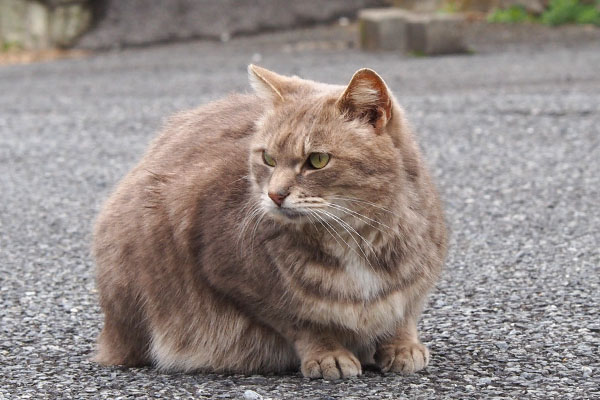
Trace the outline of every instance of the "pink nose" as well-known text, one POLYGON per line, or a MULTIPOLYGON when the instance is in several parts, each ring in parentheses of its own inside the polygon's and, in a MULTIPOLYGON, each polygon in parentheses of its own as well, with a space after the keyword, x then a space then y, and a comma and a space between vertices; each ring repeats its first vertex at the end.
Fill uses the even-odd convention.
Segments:
POLYGON ((278 207, 282 207, 281 206, 284 200, 288 195, 290 193, 280 194, 282 193, 269 192, 268 195, 272 200, 278 207))

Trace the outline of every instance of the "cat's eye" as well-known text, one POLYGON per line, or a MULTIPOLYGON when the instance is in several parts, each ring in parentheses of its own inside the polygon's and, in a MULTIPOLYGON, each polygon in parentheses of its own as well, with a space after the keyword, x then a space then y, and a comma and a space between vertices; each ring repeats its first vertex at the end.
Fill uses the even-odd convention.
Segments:
POLYGON ((330 158, 329 154, 325 153, 311 153, 308 160, 311 167, 315 168, 316 169, 320 169, 324 167, 328 164, 330 158))
POLYGON ((269 155, 266 151, 263 151, 262 156, 264 163, 269 166, 274 167, 275 167, 276 163, 273 157, 269 155))

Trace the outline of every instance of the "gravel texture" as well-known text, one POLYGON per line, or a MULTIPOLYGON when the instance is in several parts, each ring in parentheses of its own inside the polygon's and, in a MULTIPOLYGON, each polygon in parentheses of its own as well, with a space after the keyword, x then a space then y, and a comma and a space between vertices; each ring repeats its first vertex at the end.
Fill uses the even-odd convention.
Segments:
POLYGON ((600 399, 600 94, 600 40, 538 44, 528 42, 486 45, 473 55, 416 59, 389 53, 369 54, 346 48, 336 40, 289 40, 289 33, 233 40, 225 45, 203 42, 103 53, 90 58, 0 69, 0 399, 88 398, 341 399, 520 398, 559 399, 600 399), (281 376, 233 376, 190 374, 162 374, 150 368, 130 369, 100 367, 88 361, 101 325, 89 248, 91 222, 110 189, 137 160, 165 116, 236 91, 248 90, 245 68, 252 61, 282 72, 328 82, 345 83, 359 67, 370 66, 382 74, 407 110, 444 196, 453 238, 447 268, 420 322, 422 337, 433 353, 428 369, 412 376, 387 376, 368 370, 363 377, 339 383, 307 380, 296 374, 281 376))

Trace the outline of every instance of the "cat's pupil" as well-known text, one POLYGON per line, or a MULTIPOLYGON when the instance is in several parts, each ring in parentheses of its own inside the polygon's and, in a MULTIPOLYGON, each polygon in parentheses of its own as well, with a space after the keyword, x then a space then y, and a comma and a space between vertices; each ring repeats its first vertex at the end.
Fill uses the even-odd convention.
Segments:
POLYGON ((269 166, 274 167, 276 164, 275 160, 265 151, 263 151, 263 155, 262 153, 264 163, 269 166))
POLYGON ((309 160, 310 166, 311 166, 316 169, 319 169, 324 167, 327 165, 330 158, 329 154, 325 153, 313 153, 309 156, 309 160))

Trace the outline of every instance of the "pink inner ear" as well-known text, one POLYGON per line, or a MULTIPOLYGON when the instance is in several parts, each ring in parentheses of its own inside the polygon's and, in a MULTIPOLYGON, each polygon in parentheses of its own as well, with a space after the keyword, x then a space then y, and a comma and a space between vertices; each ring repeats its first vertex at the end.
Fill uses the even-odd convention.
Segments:
POLYGON ((388 114, 385 110, 378 106, 377 111, 377 117, 375 121, 373 127, 374 125, 377 134, 379 134, 385 126, 389 120, 388 114))
POLYGON ((377 107, 377 120, 384 116, 388 121, 391 116, 391 100, 388 91, 387 87, 381 78, 373 72, 369 70, 369 72, 364 78, 368 83, 368 87, 377 92, 377 98, 376 102, 372 106, 377 107))
POLYGON ((345 91, 338 101, 338 106, 341 111, 348 114, 351 118, 367 120, 379 132, 387 123, 391 119, 392 102, 387 87, 381 78, 375 72, 365 69, 357 72, 353 77, 350 83, 345 91))

